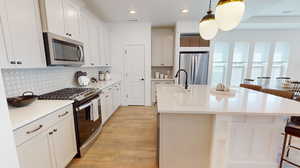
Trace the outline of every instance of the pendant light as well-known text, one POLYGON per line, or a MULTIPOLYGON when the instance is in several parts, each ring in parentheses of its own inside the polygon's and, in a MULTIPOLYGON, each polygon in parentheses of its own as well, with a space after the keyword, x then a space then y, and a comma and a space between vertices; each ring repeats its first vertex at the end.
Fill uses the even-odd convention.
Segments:
POLYGON ((233 29, 237 27, 238 26, 245 11, 245 4, 244 0, 219 0, 219 1, 216 8, 216 20, 219 28, 224 31, 228 31, 233 29))
POLYGON ((201 20, 199 24, 199 31, 202 38, 206 40, 210 40, 214 38, 218 32, 218 26, 215 19, 215 15, 212 13, 211 6, 211 0, 210 0, 209 7, 209 11, 208 9, 207 15, 204 16, 201 20))

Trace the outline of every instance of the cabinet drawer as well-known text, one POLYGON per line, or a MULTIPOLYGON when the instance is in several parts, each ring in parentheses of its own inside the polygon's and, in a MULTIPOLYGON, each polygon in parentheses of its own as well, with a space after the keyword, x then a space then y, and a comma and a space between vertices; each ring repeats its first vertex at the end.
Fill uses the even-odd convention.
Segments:
POLYGON ((14 131, 14 135, 17 147, 23 143, 33 137, 45 131, 57 122, 73 114, 72 111, 72 105, 70 105, 66 107, 58 110, 55 112, 48 115, 29 124, 14 131), (65 112, 68 111, 68 113, 65 112))

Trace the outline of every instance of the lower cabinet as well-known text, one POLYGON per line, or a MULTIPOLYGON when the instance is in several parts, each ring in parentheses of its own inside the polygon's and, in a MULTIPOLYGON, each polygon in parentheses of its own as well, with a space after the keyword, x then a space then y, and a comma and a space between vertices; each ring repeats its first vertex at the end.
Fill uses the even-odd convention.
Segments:
POLYGON ((113 112, 113 108, 112 105, 113 107, 112 92, 112 87, 110 87, 106 89, 105 88, 103 98, 101 100, 101 106, 102 110, 101 108, 103 124, 105 124, 108 119, 109 119, 113 112))
POLYGON ((121 88, 120 83, 117 83, 105 89, 104 89, 103 93, 104 92, 101 98, 101 109, 103 124, 107 123, 106 122, 118 108, 121 104, 121 88))
POLYGON ((116 83, 113 87, 113 111, 116 111, 121 104, 121 87, 119 82, 117 85, 116 83))
POLYGON ((72 110, 72 106, 70 106, 46 117, 37 121, 16 131, 15 134, 17 145, 17 151, 20 164, 20 168, 65 168, 77 153, 76 140, 75 135, 74 120, 72 110), (31 124, 35 127, 34 129, 30 128, 31 124))
POLYGON ((51 152, 50 140, 48 132, 43 132, 30 140, 21 145, 21 146, 17 147, 18 156, 20 165, 21 168, 52 168, 56 167, 52 151, 51 152))
POLYGON ((50 142, 52 142, 52 147, 56 163, 56 167, 59 168, 64 168, 73 158, 76 155, 77 151, 75 135, 74 122, 73 115, 71 115, 71 116, 58 123, 52 128, 49 130, 50 138, 50 142))

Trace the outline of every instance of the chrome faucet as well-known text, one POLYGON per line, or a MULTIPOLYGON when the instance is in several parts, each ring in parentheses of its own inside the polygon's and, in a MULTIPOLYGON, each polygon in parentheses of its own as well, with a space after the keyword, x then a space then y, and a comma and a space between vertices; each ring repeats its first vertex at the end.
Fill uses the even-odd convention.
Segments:
POLYGON ((184 69, 179 69, 176 74, 175 77, 176 79, 181 71, 185 72, 186 77, 185 84, 185 89, 188 89, 188 74, 186 70, 184 69))

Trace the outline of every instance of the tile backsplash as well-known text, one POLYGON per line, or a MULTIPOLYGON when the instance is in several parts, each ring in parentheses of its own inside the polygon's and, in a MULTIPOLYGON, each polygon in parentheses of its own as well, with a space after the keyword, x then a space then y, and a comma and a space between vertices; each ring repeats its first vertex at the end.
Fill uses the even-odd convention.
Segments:
POLYGON ((68 87, 77 86, 76 82, 74 79, 74 75, 76 71, 82 71, 87 72, 89 77, 96 77, 98 80, 98 71, 110 71, 110 68, 104 67, 49 67, 51 68, 33 69, 3 69, 2 72, 4 80, 5 88, 7 97, 19 96, 26 91, 32 91, 36 94, 41 94, 68 87))

